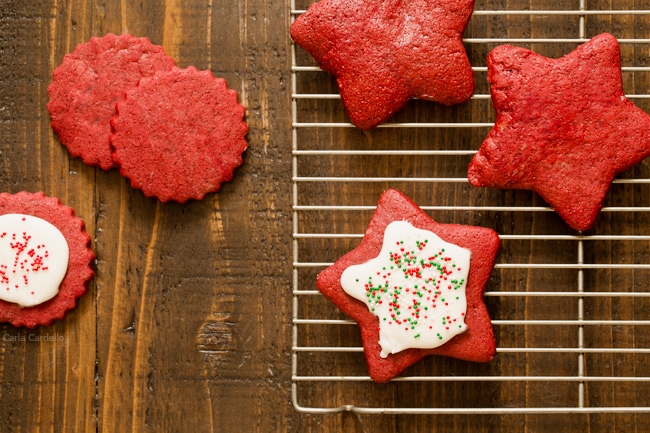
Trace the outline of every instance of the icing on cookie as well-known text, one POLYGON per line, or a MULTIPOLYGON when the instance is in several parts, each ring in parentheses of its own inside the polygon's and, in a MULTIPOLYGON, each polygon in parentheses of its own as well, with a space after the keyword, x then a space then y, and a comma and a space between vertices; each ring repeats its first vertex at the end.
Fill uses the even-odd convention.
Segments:
POLYGON ((432 348, 439 347, 467 329, 464 319, 466 312, 466 296, 465 291, 471 256, 470 250, 446 242, 430 231, 418 229, 406 221, 395 221, 386 226, 382 249, 377 257, 361 264, 348 267, 341 276, 341 284, 345 292, 366 304, 371 312, 379 318, 379 340, 382 358, 409 348, 432 348))
POLYGON ((40 304, 54 297, 58 292, 60 284, 64 277, 67 270, 69 251, 67 241, 61 232, 50 223, 42 219, 28 215, 16 214, 6 214, 0 216, 0 299, 17 304, 23 307, 28 307, 40 304))

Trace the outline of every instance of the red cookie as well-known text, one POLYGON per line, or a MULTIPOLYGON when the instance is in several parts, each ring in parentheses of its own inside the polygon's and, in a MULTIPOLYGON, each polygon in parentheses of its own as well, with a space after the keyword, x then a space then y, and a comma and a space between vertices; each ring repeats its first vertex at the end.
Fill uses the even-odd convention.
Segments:
MULTIPOLYGON (((406 196, 395 190, 387 190, 382 194, 360 245, 342 257, 318 275, 317 288, 341 310, 357 322, 360 328, 370 377, 377 383, 387 382, 427 355, 441 355, 469 361, 482 362, 490 361, 496 353, 496 344, 490 318, 483 299, 483 293, 492 271, 500 243, 500 238, 493 230, 479 227, 439 223, 433 220, 406 196), (426 281, 413 276, 423 277, 425 268, 433 257, 415 260, 418 252, 402 251, 399 255, 400 271, 394 269, 394 273, 407 272, 416 285, 410 287, 411 291, 420 290, 417 294, 413 293, 413 309, 407 294, 409 287, 401 292, 387 290, 390 285, 374 284, 380 290, 371 290, 373 283, 365 284, 366 296, 380 295, 386 298, 375 301, 392 308, 392 313, 402 314, 401 321, 390 317, 380 317, 371 311, 371 302, 363 302, 347 293, 343 288, 341 279, 352 266, 367 263, 385 251, 384 236, 390 224, 396 221, 405 221, 418 229, 428 230, 444 241, 471 252, 470 264, 465 283, 466 309, 464 316, 465 330, 436 348, 407 348, 382 356, 381 326, 387 322, 389 326, 403 326, 407 322, 415 325, 411 320, 423 321, 426 315, 448 300, 442 299, 448 294, 455 294, 451 286, 459 281, 445 279, 458 264, 440 252, 437 278, 444 279, 444 288, 425 288, 426 281), (401 268, 408 260, 414 265, 401 268)), ((443 321, 460 328, 462 320, 455 322, 453 317, 443 317, 443 321)), ((419 332, 410 339, 425 338, 419 332)), ((430 331, 427 323, 422 332, 438 332, 430 331)), ((374 281, 380 281, 381 277, 375 276, 374 281)))
POLYGON ((246 135, 249 128, 244 120, 245 108, 237 102, 237 92, 228 88, 224 79, 217 78, 209 71, 199 71, 192 66, 185 69, 174 67, 171 71, 160 72, 151 77, 142 78, 138 86, 128 91, 125 99, 117 104, 118 113, 111 121, 114 131, 110 141, 114 149, 113 158, 119 165, 121 174, 130 179, 132 187, 141 189, 146 196, 155 197, 164 202, 172 200, 182 203, 190 199, 200 200, 208 193, 218 191, 222 183, 229 181, 234 177, 234 170, 243 163, 242 156, 247 147, 246 135))
POLYGON ((135 86, 141 77, 153 75, 156 71, 171 69, 175 64, 174 59, 166 55, 161 46, 154 45, 146 38, 136 38, 128 34, 120 35, 108 34, 102 37, 93 37, 87 43, 78 45, 74 52, 65 56, 60 66, 54 70, 52 82, 48 88, 50 98, 47 108, 51 116, 51 126, 58 135, 62 144, 67 147, 72 156, 79 157, 88 165, 109 169, 114 166, 112 158, 109 140, 111 129, 109 121, 115 114, 115 104, 124 98, 126 90, 135 86))
MULTIPOLYGON (((37 305, 26 307, 0 299, 0 322, 8 322, 16 327, 24 326, 30 328, 34 328, 39 325, 49 325, 56 320, 63 318, 67 311, 76 307, 77 299, 87 292, 87 285, 94 275, 91 264, 95 256, 90 246, 91 238, 85 230, 83 220, 75 216, 73 209, 63 205, 58 199, 45 196, 42 192, 36 193, 20 192, 16 194, 0 193, 0 216, 8 216, 8 214, 20 214, 36 217, 46 221, 58 229, 67 243, 69 252, 67 269, 59 286, 59 291, 50 299, 37 305)), ((48 253, 35 253, 41 246, 29 245, 31 239, 23 237, 24 241, 20 239, 12 245, 12 251, 1 251, 0 258, 15 255, 16 261, 20 255, 21 268, 14 266, 20 273, 24 263, 31 265, 32 275, 27 270, 22 278, 32 278, 41 269, 46 271, 49 258, 48 253), (29 246, 29 250, 16 250, 16 245, 21 246, 21 240, 25 247, 29 246)), ((4 291, 5 281, 9 281, 4 272, 8 272, 13 264, 2 262, 0 274, 4 291)), ((1 236, 11 236, 4 226, 1 236)))
POLYGON ((291 36, 295 42, 313 56, 323 70, 336 76, 343 103, 352 122, 360 128, 370 129, 385 121, 414 97, 450 105, 468 101, 474 90, 473 72, 462 41, 462 35, 470 19, 474 6, 474 0, 416 0, 407 2, 376 0, 319 0, 295 20, 290 29, 291 36))
POLYGON ((626 98, 623 89, 619 46, 615 36, 602 33, 560 59, 550 59, 523 48, 508 46, 497 47, 490 53, 487 62, 492 97, 497 116, 494 127, 489 133, 469 166, 468 179, 472 185, 499 188, 527 189, 537 192, 572 229, 584 231, 592 228, 600 211, 612 181, 617 174, 630 168, 650 155, 650 117, 626 98))

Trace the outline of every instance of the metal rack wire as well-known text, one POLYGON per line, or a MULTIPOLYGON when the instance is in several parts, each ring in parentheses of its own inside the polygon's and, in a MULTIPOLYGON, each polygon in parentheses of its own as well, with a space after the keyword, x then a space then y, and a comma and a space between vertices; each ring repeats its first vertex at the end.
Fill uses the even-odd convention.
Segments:
MULTIPOLYGON (((645 165, 614 180, 612 196, 623 190, 621 202, 611 198, 602 212, 610 217, 589 234, 570 232, 553 218, 553 213, 545 204, 531 195, 512 197, 488 193, 467 192, 464 168, 477 149, 476 138, 486 134, 494 120, 462 111, 449 118, 439 110, 428 116, 421 113, 432 107, 418 108, 377 128, 398 143, 391 147, 364 146, 368 138, 357 132, 344 116, 338 116, 340 99, 329 77, 294 46, 292 50, 293 292, 292 400, 296 410, 314 413, 349 411, 364 413, 643 413, 650 412, 650 403, 636 396, 604 399, 600 397, 614 386, 632 389, 637 393, 650 391, 650 314, 643 314, 650 303, 650 233, 637 230, 650 222, 650 171, 645 165), (485 297, 492 305, 493 324, 499 332, 497 355, 503 364, 512 363, 512 368, 466 367, 452 363, 439 367, 429 365, 394 379, 388 391, 403 398, 391 405, 378 406, 366 397, 369 389, 381 393, 364 373, 362 348, 353 329, 354 323, 328 309, 314 283, 316 273, 358 243, 374 205, 363 200, 377 191, 393 185, 417 192, 424 184, 434 195, 454 198, 441 204, 420 203, 424 210, 447 218, 477 221, 478 225, 498 222, 504 228, 501 237, 506 250, 495 267, 496 281, 489 286, 485 297), (523 404, 500 398, 484 401, 483 406, 455 404, 403 404, 405 392, 433 382, 443 387, 486 386, 496 395, 523 395, 523 404), (460 144, 445 146, 416 146, 409 140, 421 131, 435 131, 443 137, 461 136, 460 144), (367 176, 364 161, 369 158, 383 163, 389 156, 415 168, 407 172, 386 168, 383 176, 367 176), (327 201, 317 192, 345 190, 341 200, 327 201), (554 307, 549 311, 523 310, 538 299, 554 307), (552 359, 568 359, 568 367, 553 369, 548 366, 552 359), (318 166, 322 175, 312 176, 308 166, 318 166), (633 313, 623 317, 617 313, 620 306, 633 313), (548 397, 530 397, 542 389, 548 397), (569 394, 554 403, 554 394, 569 394), (327 366, 313 364, 320 357, 327 366), (329 114, 320 119, 321 107, 329 114), (533 228, 526 221, 536 218, 533 228), (555 341, 548 334, 560 335, 555 341)), ((508 17, 532 19, 556 18, 572 22, 565 30, 552 37, 513 36, 495 31, 482 35, 483 25, 470 26, 464 41, 476 59, 500 43, 520 44, 542 50, 558 45, 573 47, 588 40, 599 27, 590 19, 638 19, 647 26, 632 37, 619 36, 619 42, 631 52, 623 61, 627 97, 650 113, 650 83, 650 69, 636 52, 650 45, 650 10, 591 10, 584 0, 576 1, 572 10, 487 10, 487 5, 478 0, 472 21, 478 23, 508 17)), ((478 87, 469 104, 491 104, 486 85, 478 87)), ((291 1, 292 20, 308 6, 291 1)), ((473 62, 476 75, 485 77, 485 63, 473 62)), ((443 388, 452 395, 455 388, 443 388)))

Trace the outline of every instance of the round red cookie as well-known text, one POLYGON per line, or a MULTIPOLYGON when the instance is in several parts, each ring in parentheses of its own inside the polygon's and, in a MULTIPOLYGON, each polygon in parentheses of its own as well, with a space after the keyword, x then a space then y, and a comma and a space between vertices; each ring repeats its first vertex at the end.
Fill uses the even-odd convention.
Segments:
POLYGON ((243 163, 242 155, 248 145, 245 137, 249 129, 244 120, 245 108, 239 104, 237 92, 228 88, 224 79, 217 78, 209 71, 200 71, 191 66, 185 69, 175 67, 170 71, 157 73, 151 77, 142 78, 138 86, 128 91, 125 99, 117 104, 117 114, 111 121, 114 131, 111 137, 114 161, 119 165, 121 174, 129 179, 133 187, 142 190, 145 196, 156 197, 162 202, 173 201, 183 203, 190 199, 200 200, 208 193, 218 191, 222 183, 229 181, 234 177, 234 170, 243 163))
POLYGON ((59 287, 59 291, 54 297, 47 301, 31 307, 21 307, 17 304, 0 300, 0 322, 7 322, 16 327, 24 326, 30 328, 34 328, 40 325, 50 325, 56 320, 62 319, 68 311, 74 308, 79 297, 86 293, 88 282, 95 276, 90 263, 96 258, 90 246, 91 238, 85 230, 83 220, 76 216, 73 209, 64 205, 56 198, 48 197, 42 192, 34 193, 20 192, 16 194, 0 193, 0 215, 11 214, 21 214, 30 215, 44 220, 55 226, 63 235, 67 242, 69 250, 68 268, 59 287))
POLYGON ((68 148, 71 155, 81 158, 86 164, 107 170, 115 165, 112 159, 109 140, 111 129, 109 121, 115 115, 115 103, 124 98, 126 89, 134 87, 143 76, 149 76, 160 70, 170 70, 175 64, 174 59, 167 55, 161 46, 153 45, 148 38, 137 38, 127 34, 119 36, 108 34, 102 37, 93 37, 87 43, 78 45, 73 53, 67 54, 60 65, 53 71, 53 81, 47 89, 50 97, 47 107, 51 117, 51 126, 58 135, 61 143, 68 148))

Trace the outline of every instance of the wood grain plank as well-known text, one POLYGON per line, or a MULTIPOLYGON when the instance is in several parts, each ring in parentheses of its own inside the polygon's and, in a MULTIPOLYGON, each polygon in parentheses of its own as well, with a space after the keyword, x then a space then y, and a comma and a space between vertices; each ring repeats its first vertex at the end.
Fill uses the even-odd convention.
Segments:
MULTIPOLYGON (((88 233, 94 232, 92 191, 79 186, 88 179, 70 163, 67 154, 55 140, 49 126, 49 116, 46 110, 48 78, 56 55, 52 42, 56 37, 54 26, 56 7, 48 2, 5 2, 3 6, 3 35, 0 61, 6 74, 0 80, 0 105, 5 117, 2 123, 2 190, 12 192, 21 190, 42 191, 51 196, 59 197, 63 203, 74 208, 78 216, 85 220, 88 233)), ((90 431, 96 428, 94 371, 95 359, 95 319, 93 301, 95 289, 91 284, 89 293, 81 299, 77 308, 51 327, 32 330, 14 329, 7 325, 2 326, 2 351, 3 355, 0 427, 3 431, 28 431, 39 425, 51 431, 90 431)))
MULTIPOLYGON (((527 431, 552 432, 560 425, 574 431, 647 431, 646 417, 632 414, 484 415, 364 415, 347 412, 331 415, 301 414, 291 406, 292 213, 291 197, 289 5, 257 0, 152 0, 133 2, 122 0, 6 0, 0 6, 0 191, 41 190, 74 208, 85 221, 97 255, 96 276, 87 295, 63 321, 31 331, 0 324, 0 431, 88 432, 231 431, 276 432, 452 431, 457 432, 527 431), (53 70, 78 43, 109 32, 147 36, 176 59, 178 65, 209 69, 239 92, 250 128, 248 150, 233 182, 199 202, 167 205, 145 197, 117 172, 90 168, 69 155, 49 126, 47 87, 53 70)), ((437 398, 451 404, 523 406, 575 404, 576 385, 503 383, 439 384, 301 384, 301 403, 328 406, 353 399, 378 406, 427 405, 437 398)), ((434 145, 450 149, 477 149, 487 130, 440 129, 408 131, 386 129, 361 133, 353 129, 297 131, 303 143, 314 148, 390 149, 402 145, 424 150, 434 145)), ((577 355, 501 354, 490 365, 474 366, 451 361, 424 362, 412 369, 414 373, 509 375, 546 374, 550 358, 555 363, 553 371, 573 374, 578 365, 577 355)), ((515 37, 576 36, 580 17, 510 15, 473 17, 467 37, 515 37)), ((437 205, 461 203, 511 206, 544 205, 538 197, 525 192, 478 191, 463 185, 416 185, 407 182, 399 184, 419 203, 437 205)), ((553 214, 474 212, 433 212, 438 220, 490 226, 502 233, 570 233, 553 214)), ((487 298, 489 312, 502 319, 573 318, 578 307, 573 300, 560 305, 556 299, 487 298)), ((494 272, 489 291, 533 290, 574 287, 577 278, 574 269, 554 275, 535 270, 494 272)), ((449 109, 415 100, 398 115, 399 119, 489 122, 495 117, 488 100, 449 109)), ((301 205, 327 201, 371 206, 386 184, 344 185, 301 185, 301 205)), ((500 254, 501 262, 575 261, 575 243, 506 241, 500 254)), ((468 158, 400 159, 399 167, 380 157, 363 174, 419 175, 430 170, 446 176, 461 176, 468 158)), ((500 347, 575 345, 576 327, 551 333, 534 326, 496 328, 500 347)), ((647 405, 645 384, 587 383, 584 392, 588 405, 647 405)), ((646 355, 587 354, 583 361, 588 374, 649 375, 650 361, 646 355)), ((645 243, 604 241, 586 245, 585 258, 593 262, 648 262, 650 253, 645 243)), ((587 290, 647 290, 647 270, 624 271, 591 270, 584 273, 587 290)), ((622 37, 648 38, 648 16, 589 16, 585 21, 588 36, 608 30, 622 37)), ((587 345, 648 347, 650 335, 642 326, 586 328, 587 345)), ((370 213, 366 211, 343 215, 327 212, 301 213, 299 225, 340 233, 362 232, 370 213)), ((587 318, 618 317, 648 319, 647 299, 586 299, 587 318)), ((354 371, 364 374, 363 358, 354 353, 333 360, 329 355, 307 354, 300 373, 354 371)), ((306 176, 358 172, 359 158, 318 157, 300 159, 299 174, 306 176)), ((609 214, 599 219, 598 233, 644 234, 650 225, 647 214, 609 214)), ((355 245, 356 240, 300 240, 302 259, 331 261, 355 245)), ((477 9, 575 9, 578 0, 479 0, 477 9)), ((358 334, 348 326, 327 330, 314 326, 300 334, 300 344, 358 344, 358 334)), ((298 101, 302 119, 346 121, 340 101, 298 101)), ((650 206, 646 185, 616 186, 610 205, 650 206)), ((324 73, 300 77, 299 91, 336 92, 335 82, 324 73)), ((300 313, 336 318, 340 313, 317 298, 301 298, 300 313)), ((648 73, 624 73, 626 92, 648 94, 648 73)), ((650 8, 648 0, 588 1, 589 8, 650 8)), ((622 46, 624 64, 647 64, 647 45, 622 46)), ((484 66, 490 44, 468 45, 473 65, 484 66)), ((568 44, 534 44, 533 49, 558 57, 573 48, 568 44)), ((312 288, 316 270, 299 271, 300 287, 312 288)), ((650 166, 645 162, 622 176, 649 177, 650 166)), ((488 93, 484 72, 477 72, 477 93, 488 93)))

